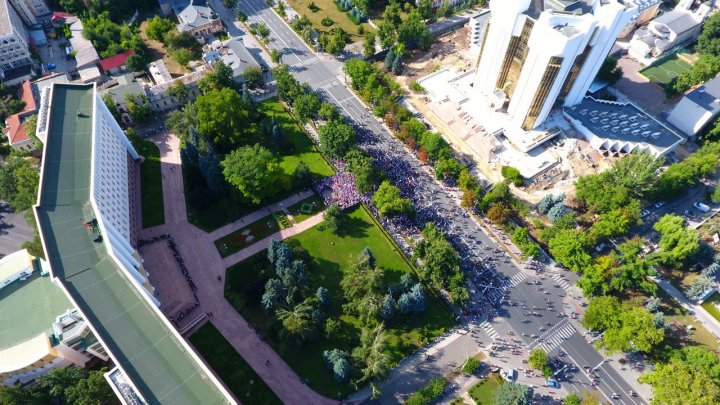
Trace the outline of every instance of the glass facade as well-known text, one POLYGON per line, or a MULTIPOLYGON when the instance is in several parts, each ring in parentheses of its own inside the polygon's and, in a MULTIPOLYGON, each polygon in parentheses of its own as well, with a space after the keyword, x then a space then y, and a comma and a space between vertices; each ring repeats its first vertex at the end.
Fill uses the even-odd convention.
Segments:
POLYGON ((587 45, 581 54, 576 57, 574 62, 562 88, 561 92, 558 97, 558 102, 562 102, 565 98, 569 92, 573 85, 586 59, 592 48, 590 45, 587 45))
POLYGON ((531 18, 526 18, 522 31, 520 36, 514 37, 510 40, 496 83, 497 88, 505 92, 508 98, 511 98, 520 75, 528 50, 527 45, 529 36, 534 26, 534 22, 531 18))
POLYGON ((562 66, 563 58, 561 57, 551 57, 540 82, 527 114, 523 122, 522 127, 526 131, 533 128, 536 120, 539 115, 553 85, 562 66))

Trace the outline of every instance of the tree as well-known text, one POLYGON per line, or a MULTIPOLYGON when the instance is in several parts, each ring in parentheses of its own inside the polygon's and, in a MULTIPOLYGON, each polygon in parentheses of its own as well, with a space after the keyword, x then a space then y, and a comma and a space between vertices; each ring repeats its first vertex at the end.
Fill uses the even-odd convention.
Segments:
POLYGON ((126 60, 125 64, 128 69, 134 72, 139 72, 145 70, 146 66, 145 59, 144 61, 143 57, 137 54, 129 56, 126 60))
POLYGON ((242 147, 228 154, 222 162, 223 170, 226 180, 238 190, 243 197, 257 204, 278 191, 278 184, 282 184, 282 176, 283 172, 278 160, 269 150, 256 143, 254 146, 242 147))
POLYGON ((189 91, 186 85, 180 80, 176 80, 173 84, 168 87, 166 92, 169 96, 173 97, 180 102, 185 101, 189 95, 189 91))
POLYGON ((417 283, 407 292, 402 294, 399 298, 397 302, 400 312, 404 314, 410 314, 408 313, 416 314, 425 311, 425 298, 424 291, 421 284, 417 283))
POLYGON ((566 396, 564 400, 564 405, 581 405, 581 399, 579 395, 575 392, 572 392, 566 396))
POLYGON ((539 202, 537 206, 538 210, 539 213, 543 214, 547 214, 547 213, 555 204, 554 198, 552 194, 546 194, 539 202))
POLYGON ((318 325, 313 316, 314 304, 313 299, 308 299, 290 309, 279 309, 276 313, 277 318, 282 322, 284 332, 295 338, 298 342, 302 343, 311 339, 317 335, 317 329, 318 325))
POLYGON ((117 122, 119 123, 123 122, 121 115, 119 111, 115 102, 112 97, 109 93, 104 93, 101 97, 104 103, 107 107, 110 112, 117 122))
POLYGON ((230 88, 223 88, 219 90, 211 90, 198 97, 194 104, 197 112, 197 128, 201 135, 215 146, 221 154, 226 153, 237 146, 250 144, 256 140, 253 132, 247 129, 252 127, 250 123, 255 120, 255 114, 237 92, 230 88))
POLYGON ((272 49, 270 52, 270 56, 273 63, 277 63, 277 64, 281 63, 283 54, 282 50, 276 49, 272 49))
POLYGON ((511 166, 502 166, 501 171, 503 178, 509 181, 514 185, 518 187, 522 186, 524 182, 524 179, 519 170, 511 166))
POLYGON ((503 202, 494 204, 487 210, 486 217, 491 221, 497 225, 501 225, 506 224, 510 217, 510 208, 503 202))
POLYGON ((102 369, 89 371, 86 377, 78 381, 77 385, 71 385, 66 388, 66 397, 68 403, 87 405, 95 405, 112 404, 117 398, 105 379, 104 375, 107 371, 107 367, 102 369))
POLYGON ((351 367, 348 359, 349 355, 343 351, 338 349, 334 349, 332 350, 323 352, 323 358, 327 367, 333 371, 333 375, 336 381, 343 382, 347 381, 350 377, 351 367))
POLYGON ((402 198, 399 189, 388 181, 383 181, 377 190, 373 195, 372 200, 373 204, 378 208, 378 212, 381 217, 391 217, 401 215, 410 215, 414 210, 410 199, 402 198))
POLYGON ((426 20, 433 18, 434 14, 433 16, 432 1, 430 0, 420 0, 418 3, 418 8, 417 6, 418 11, 423 19, 426 20))
POLYGON ((246 83, 249 88, 254 89, 262 86, 264 82, 263 77, 262 71, 261 71, 260 67, 254 66, 248 66, 242 74, 243 79, 244 83, 246 83))
POLYGON ((360 342, 360 346, 353 350, 352 357, 359 363, 363 365, 361 369, 361 377, 358 383, 381 379, 386 375, 389 368, 390 359, 385 352, 387 338, 387 334, 384 329, 384 325, 381 323, 373 329, 363 328, 361 333, 360 342))
POLYGON ((135 95, 127 94, 125 96, 128 108, 128 112, 132 120, 137 123, 147 123, 153 118, 154 114, 148 98, 145 94, 139 94, 135 95))
POLYGON ((330 120, 339 119, 340 114, 337 108, 332 104, 328 102, 323 101, 317 113, 318 116, 326 120, 330 120))
POLYGON ((47 375, 38 378, 38 385, 47 391, 52 396, 62 398, 66 396, 66 391, 70 388, 77 385, 86 375, 85 370, 81 368, 73 366, 57 368, 51 370, 47 375))
POLYGON ((653 402, 674 405, 699 405, 720 403, 720 379, 714 378, 703 370, 677 358, 672 358, 668 363, 657 365, 654 371, 640 377, 640 381, 650 384, 653 388, 653 402))
POLYGON ((325 152, 333 156, 340 157, 344 156, 351 148, 355 143, 356 132, 350 125, 339 119, 329 121, 325 124, 319 127, 318 131, 322 147, 325 152))
POLYGON ((496 390, 494 400, 499 405, 528 405, 530 400, 531 395, 530 388, 524 385, 510 382, 510 383, 501 384, 499 388, 496 390))
POLYGON ((461 172, 465 167, 453 157, 449 157, 445 158, 442 158, 436 162, 435 170, 436 178, 441 179, 450 179, 457 180, 461 172))
POLYGON ((237 13, 237 17, 238 21, 245 23, 247 20, 248 19, 246 14, 240 10, 238 10, 237 13))
POLYGON ((699 53, 707 55, 719 56, 720 54, 720 35, 720 17, 711 16, 707 18, 704 24, 701 35, 698 37, 698 41, 696 49, 699 53))
POLYGON ((299 119, 303 122, 310 120, 314 120, 320 109, 321 105, 321 101, 319 97, 316 93, 310 92, 312 93, 307 93, 295 99, 293 103, 293 109, 299 119))
POLYGON ((371 157, 365 152, 359 149, 353 149, 345 155, 345 159, 348 165, 348 170, 354 175, 356 188, 360 192, 367 192, 372 191, 375 187, 382 179, 383 175, 375 166, 371 157))
POLYGON ((222 61, 217 61, 213 66, 213 70, 206 73, 198 82, 198 86, 203 93, 207 93, 213 90, 221 90, 225 88, 236 88, 236 83, 233 78, 234 74, 232 68, 228 66, 222 61))
POLYGON ((618 61, 616 58, 609 56, 605 60, 601 66, 600 70, 598 72, 598 78, 607 82, 612 85, 622 78, 623 74, 622 68, 618 66, 618 61))
POLYGON ((328 33, 321 33, 318 41, 323 50, 330 54, 335 55, 339 55, 344 51, 345 46, 349 39, 349 35, 345 31, 340 28, 334 28, 328 33))
POLYGON ((147 21, 147 25, 145 29, 145 33, 148 37, 157 41, 163 41, 165 34, 175 29, 176 27, 174 23, 170 20, 156 15, 147 21))
POLYGON ((17 212, 26 210, 30 208, 35 204, 37 198, 39 179, 39 171, 30 161, 18 156, 12 155, 5 161, 4 165, 0 166, 0 199, 7 201, 11 208, 17 212))
POLYGON ((363 34, 364 42, 364 46, 363 57, 367 57, 371 56, 375 54, 376 35, 373 31, 368 31, 363 34))
POLYGON ((655 325, 654 316, 643 307, 620 303, 617 298, 609 296, 600 296, 591 300, 582 319, 583 326, 596 331, 604 331, 603 339, 598 343, 611 353, 635 350, 647 353, 664 339, 664 330, 655 325))
POLYGON ((698 251, 699 247, 699 235, 697 230, 691 229, 685 226, 683 217, 671 214, 666 214, 652 227, 660 233, 659 249, 655 253, 655 257, 663 264, 674 267, 678 266, 687 258, 698 251))
POLYGON ((389 321, 394 315, 396 302, 391 294, 386 294, 383 298, 379 313, 380 318, 385 321, 389 321))
POLYGON ((552 222, 556 222, 560 219, 567 214, 567 210, 564 205, 563 203, 557 203, 551 207, 547 214, 548 219, 552 222))
POLYGON ((592 259, 586 250, 588 246, 587 238, 584 234, 580 233, 574 229, 563 229, 558 231, 548 244, 551 253, 555 259, 564 266, 576 272, 580 272, 590 266, 592 259))
POLYGON ((344 221, 344 215, 341 210, 337 204, 331 204, 325 212, 323 216, 323 220, 322 227, 336 235, 341 228, 344 221))
POLYGON ((532 350, 528 358, 529 363, 531 367, 537 370, 541 371, 546 379, 552 375, 552 371, 547 354, 544 350, 537 348, 532 350))
POLYGON ((229 9, 233 9, 238 6, 237 5, 238 0, 222 0, 223 5, 227 8, 229 9))
POLYGON ((417 9, 413 9, 409 13, 406 19, 402 23, 397 26, 397 41, 408 49, 413 49, 417 48, 427 50, 433 42, 433 40, 428 27, 422 20, 423 19, 420 13, 417 9))
POLYGON ((446 288, 450 293, 451 300, 456 304, 461 304, 469 297, 465 284, 464 274, 460 270, 460 266, 461 260, 459 255, 453 247, 445 238, 444 234, 432 223, 427 223, 423 232, 423 240, 419 242, 413 257, 422 261, 420 268, 423 279, 427 280, 438 288, 446 288))

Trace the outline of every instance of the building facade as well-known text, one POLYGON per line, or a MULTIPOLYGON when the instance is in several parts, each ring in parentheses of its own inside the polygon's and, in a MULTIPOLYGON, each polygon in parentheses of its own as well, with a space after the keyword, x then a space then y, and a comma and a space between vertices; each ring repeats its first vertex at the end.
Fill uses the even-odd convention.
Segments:
POLYGON ((23 21, 29 26, 35 25, 42 21, 43 17, 47 17, 48 20, 52 11, 44 0, 10 0, 10 2, 23 21))
POLYGON ((720 114, 720 78, 716 77, 690 92, 686 94, 676 106, 672 109, 667 118, 668 122, 677 128, 682 132, 689 137, 695 136, 709 124, 720 114))
POLYGON ((189 5, 179 13, 177 15, 179 22, 177 26, 178 31, 182 33, 187 32, 191 34, 201 42, 205 42, 205 38, 224 29, 222 21, 212 8, 203 0, 191 0, 189 5))
POLYGON ((0 0, 0 81, 3 76, 2 71, 10 70, 16 68, 32 64, 28 43, 29 34, 21 18, 7 0, 0 0))
POLYGON ((550 111, 558 103, 567 106, 579 103, 585 95, 620 32, 633 17, 633 10, 615 0, 604 1, 596 0, 573 1, 569 0, 492 0, 490 4, 491 16, 482 36, 479 60, 473 91, 481 93, 490 99, 496 108, 506 110, 511 122, 527 132, 541 125, 550 111))

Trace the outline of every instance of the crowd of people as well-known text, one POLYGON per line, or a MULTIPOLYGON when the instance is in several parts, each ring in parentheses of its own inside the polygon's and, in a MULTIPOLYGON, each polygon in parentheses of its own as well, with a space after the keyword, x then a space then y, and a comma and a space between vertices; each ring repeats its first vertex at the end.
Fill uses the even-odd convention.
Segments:
POLYGON ((355 184, 354 175, 347 170, 345 163, 339 161, 335 161, 338 172, 332 176, 324 178, 318 182, 314 184, 314 188, 317 194, 323 198, 325 205, 337 204, 342 209, 348 208, 363 202, 369 202, 368 196, 357 191, 355 184))
POLYGON ((186 280, 189 287, 193 294, 194 302, 177 311, 174 315, 169 317, 170 320, 177 328, 178 322, 190 315, 200 305, 197 295, 197 287, 193 281, 185 265, 179 249, 172 236, 168 234, 161 234, 161 235, 153 237, 149 239, 138 239, 138 248, 161 241, 165 241, 172 252, 182 273, 186 280))

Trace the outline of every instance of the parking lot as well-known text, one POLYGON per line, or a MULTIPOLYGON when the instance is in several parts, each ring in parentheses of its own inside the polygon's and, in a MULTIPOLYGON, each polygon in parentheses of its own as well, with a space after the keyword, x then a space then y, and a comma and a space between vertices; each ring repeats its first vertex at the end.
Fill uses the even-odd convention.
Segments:
POLYGON ((27 241, 31 241, 34 237, 34 231, 27 222, 23 213, 16 213, 12 211, 5 201, 0 201, 0 257, 7 255, 21 249, 22 244, 27 241))
POLYGON ((45 46, 40 46, 36 48, 46 68, 50 64, 54 64, 55 68, 48 71, 59 72, 70 72, 76 70, 76 62, 75 58, 71 58, 67 59, 65 55, 64 47, 67 42, 65 38, 59 39, 54 39, 48 38, 48 42, 45 46))

